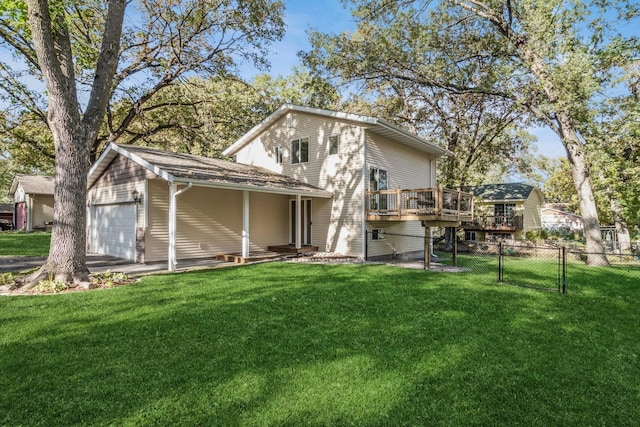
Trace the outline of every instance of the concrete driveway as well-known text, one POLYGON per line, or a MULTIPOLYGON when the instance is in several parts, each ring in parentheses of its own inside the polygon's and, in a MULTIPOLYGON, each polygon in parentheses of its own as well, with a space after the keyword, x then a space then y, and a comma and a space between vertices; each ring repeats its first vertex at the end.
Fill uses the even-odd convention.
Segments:
MULTIPOLYGON (((90 272, 95 273, 110 271, 119 272, 123 272, 132 275, 139 275, 168 272, 168 266, 166 262, 139 264, 126 260, 109 256, 93 254, 87 254, 87 266, 90 272)), ((18 272, 39 267, 46 261, 46 257, 0 257, 0 273, 7 272, 18 272)), ((231 265, 237 265, 233 263, 218 261, 214 259, 196 259, 192 260, 182 260, 178 261, 177 272, 199 269, 212 268, 231 265)))

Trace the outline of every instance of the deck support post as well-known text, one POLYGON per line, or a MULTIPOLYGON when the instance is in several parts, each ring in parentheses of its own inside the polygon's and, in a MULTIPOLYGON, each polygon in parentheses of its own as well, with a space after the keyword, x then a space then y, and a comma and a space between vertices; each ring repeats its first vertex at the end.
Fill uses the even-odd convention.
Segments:
POLYGON ((250 211, 249 192, 248 190, 243 190, 243 216, 242 243, 242 258, 245 259, 249 258, 249 251, 250 233, 249 229, 250 225, 249 216, 250 211))
POLYGON ((425 230, 424 259, 424 269, 429 270, 431 266, 431 248, 432 244, 431 233, 431 227, 425 222, 423 222, 425 230))
POLYGON ((452 259, 452 264, 457 267, 457 232, 458 228, 457 227, 453 227, 453 234, 452 238, 453 242, 452 259))
POLYGON ((296 201, 295 224, 295 245, 296 249, 300 249, 302 245, 301 244, 301 237, 302 232, 301 228, 302 220, 301 216, 302 210, 302 200, 301 195, 297 194, 296 197, 296 201))

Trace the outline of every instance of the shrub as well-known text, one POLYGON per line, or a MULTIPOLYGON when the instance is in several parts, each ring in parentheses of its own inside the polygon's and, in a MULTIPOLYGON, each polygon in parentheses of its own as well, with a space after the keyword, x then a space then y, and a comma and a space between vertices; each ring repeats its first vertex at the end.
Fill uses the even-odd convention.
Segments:
POLYGON ((42 280, 38 282, 34 289, 36 292, 45 293, 57 293, 62 292, 68 289, 68 285, 66 283, 56 280, 52 280, 42 280))
POLYGON ((14 279, 13 275, 9 272, 10 273, 0 273, 0 286, 5 285, 9 285, 13 284, 15 280, 14 279))

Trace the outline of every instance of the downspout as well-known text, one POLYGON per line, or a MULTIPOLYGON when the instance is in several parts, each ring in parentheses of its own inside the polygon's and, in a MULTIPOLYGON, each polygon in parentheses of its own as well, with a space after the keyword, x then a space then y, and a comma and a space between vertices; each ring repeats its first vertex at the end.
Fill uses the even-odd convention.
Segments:
POLYGON ((177 201, 177 197, 191 188, 193 184, 189 181, 187 187, 177 190, 178 184, 171 183, 169 187, 169 238, 168 261, 168 271, 175 271, 177 266, 176 253, 176 245, 177 201))

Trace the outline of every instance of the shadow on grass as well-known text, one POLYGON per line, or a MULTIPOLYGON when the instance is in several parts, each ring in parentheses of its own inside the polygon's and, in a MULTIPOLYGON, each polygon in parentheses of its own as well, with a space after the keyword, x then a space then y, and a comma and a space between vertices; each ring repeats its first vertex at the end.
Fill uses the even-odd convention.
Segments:
POLYGON ((636 403, 640 374, 637 361, 638 346, 628 321, 637 320, 637 308, 619 301, 605 301, 595 308, 580 299, 495 287, 494 277, 475 274, 445 275, 380 266, 310 266, 273 263, 232 269, 145 278, 140 284, 104 291, 48 297, 19 297, 2 300, 2 352, 0 356, 0 424, 59 425, 85 424, 154 425, 471 425, 523 423, 542 425, 565 423, 626 424, 640 415, 636 403), (607 318, 628 322, 612 333, 607 318), (614 316, 605 315, 613 305, 618 309, 614 316))

